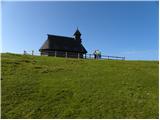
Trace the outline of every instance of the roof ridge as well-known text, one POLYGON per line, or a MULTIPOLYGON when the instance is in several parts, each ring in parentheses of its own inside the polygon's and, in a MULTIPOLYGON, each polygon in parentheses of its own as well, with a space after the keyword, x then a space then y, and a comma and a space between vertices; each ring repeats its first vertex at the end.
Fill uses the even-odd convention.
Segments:
POLYGON ((49 38, 49 36, 54 37, 60 37, 67 38, 74 39, 74 37, 63 36, 59 35, 47 34, 48 36, 49 38))

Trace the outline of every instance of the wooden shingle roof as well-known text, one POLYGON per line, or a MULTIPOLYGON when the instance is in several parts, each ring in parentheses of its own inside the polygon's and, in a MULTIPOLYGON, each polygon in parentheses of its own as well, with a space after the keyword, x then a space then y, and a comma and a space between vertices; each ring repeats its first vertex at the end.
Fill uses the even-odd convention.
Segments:
POLYGON ((51 51, 49 50, 53 51, 51 50, 63 51, 72 52, 76 52, 87 53, 87 52, 83 45, 78 41, 74 38, 70 37, 59 36, 55 35, 49 35, 48 33, 48 38, 44 43, 40 49, 40 51, 48 50, 51 51))

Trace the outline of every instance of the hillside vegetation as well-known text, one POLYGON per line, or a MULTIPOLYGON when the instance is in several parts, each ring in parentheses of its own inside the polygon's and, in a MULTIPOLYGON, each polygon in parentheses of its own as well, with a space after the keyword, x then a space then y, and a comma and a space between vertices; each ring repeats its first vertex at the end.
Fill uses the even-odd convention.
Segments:
POLYGON ((136 61, 96 60, 70 59, 40 56, 19 55, 6 53, 1 55, 2 66, 1 75, 2 75, 1 82, 2 89, 1 104, 1 112, 2 118, 72 118, 135 118, 158 118, 158 61, 136 61))

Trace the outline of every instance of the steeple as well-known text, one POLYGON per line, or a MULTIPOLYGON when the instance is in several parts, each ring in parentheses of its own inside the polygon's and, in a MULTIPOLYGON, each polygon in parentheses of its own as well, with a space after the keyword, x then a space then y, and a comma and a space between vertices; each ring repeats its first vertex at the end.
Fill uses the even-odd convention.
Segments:
POLYGON ((81 44, 81 34, 77 26, 77 29, 75 33, 74 32, 75 40, 78 40, 81 44))

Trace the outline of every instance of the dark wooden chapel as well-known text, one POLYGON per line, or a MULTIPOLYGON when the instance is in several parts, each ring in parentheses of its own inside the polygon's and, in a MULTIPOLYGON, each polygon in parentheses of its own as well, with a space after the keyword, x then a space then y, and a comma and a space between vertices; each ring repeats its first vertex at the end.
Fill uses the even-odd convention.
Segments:
POLYGON ((75 37, 68 37, 64 36, 52 35, 48 34, 48 39, 47 39, 39 50, 41 53, 41 55, 50 56, 60 57, 77 58, 83 58, 85 57, 87 52, 83 45, 82 46, 81 34, 79 30, 78 31, 78 27, 76 31, 74 34, 75 37))

